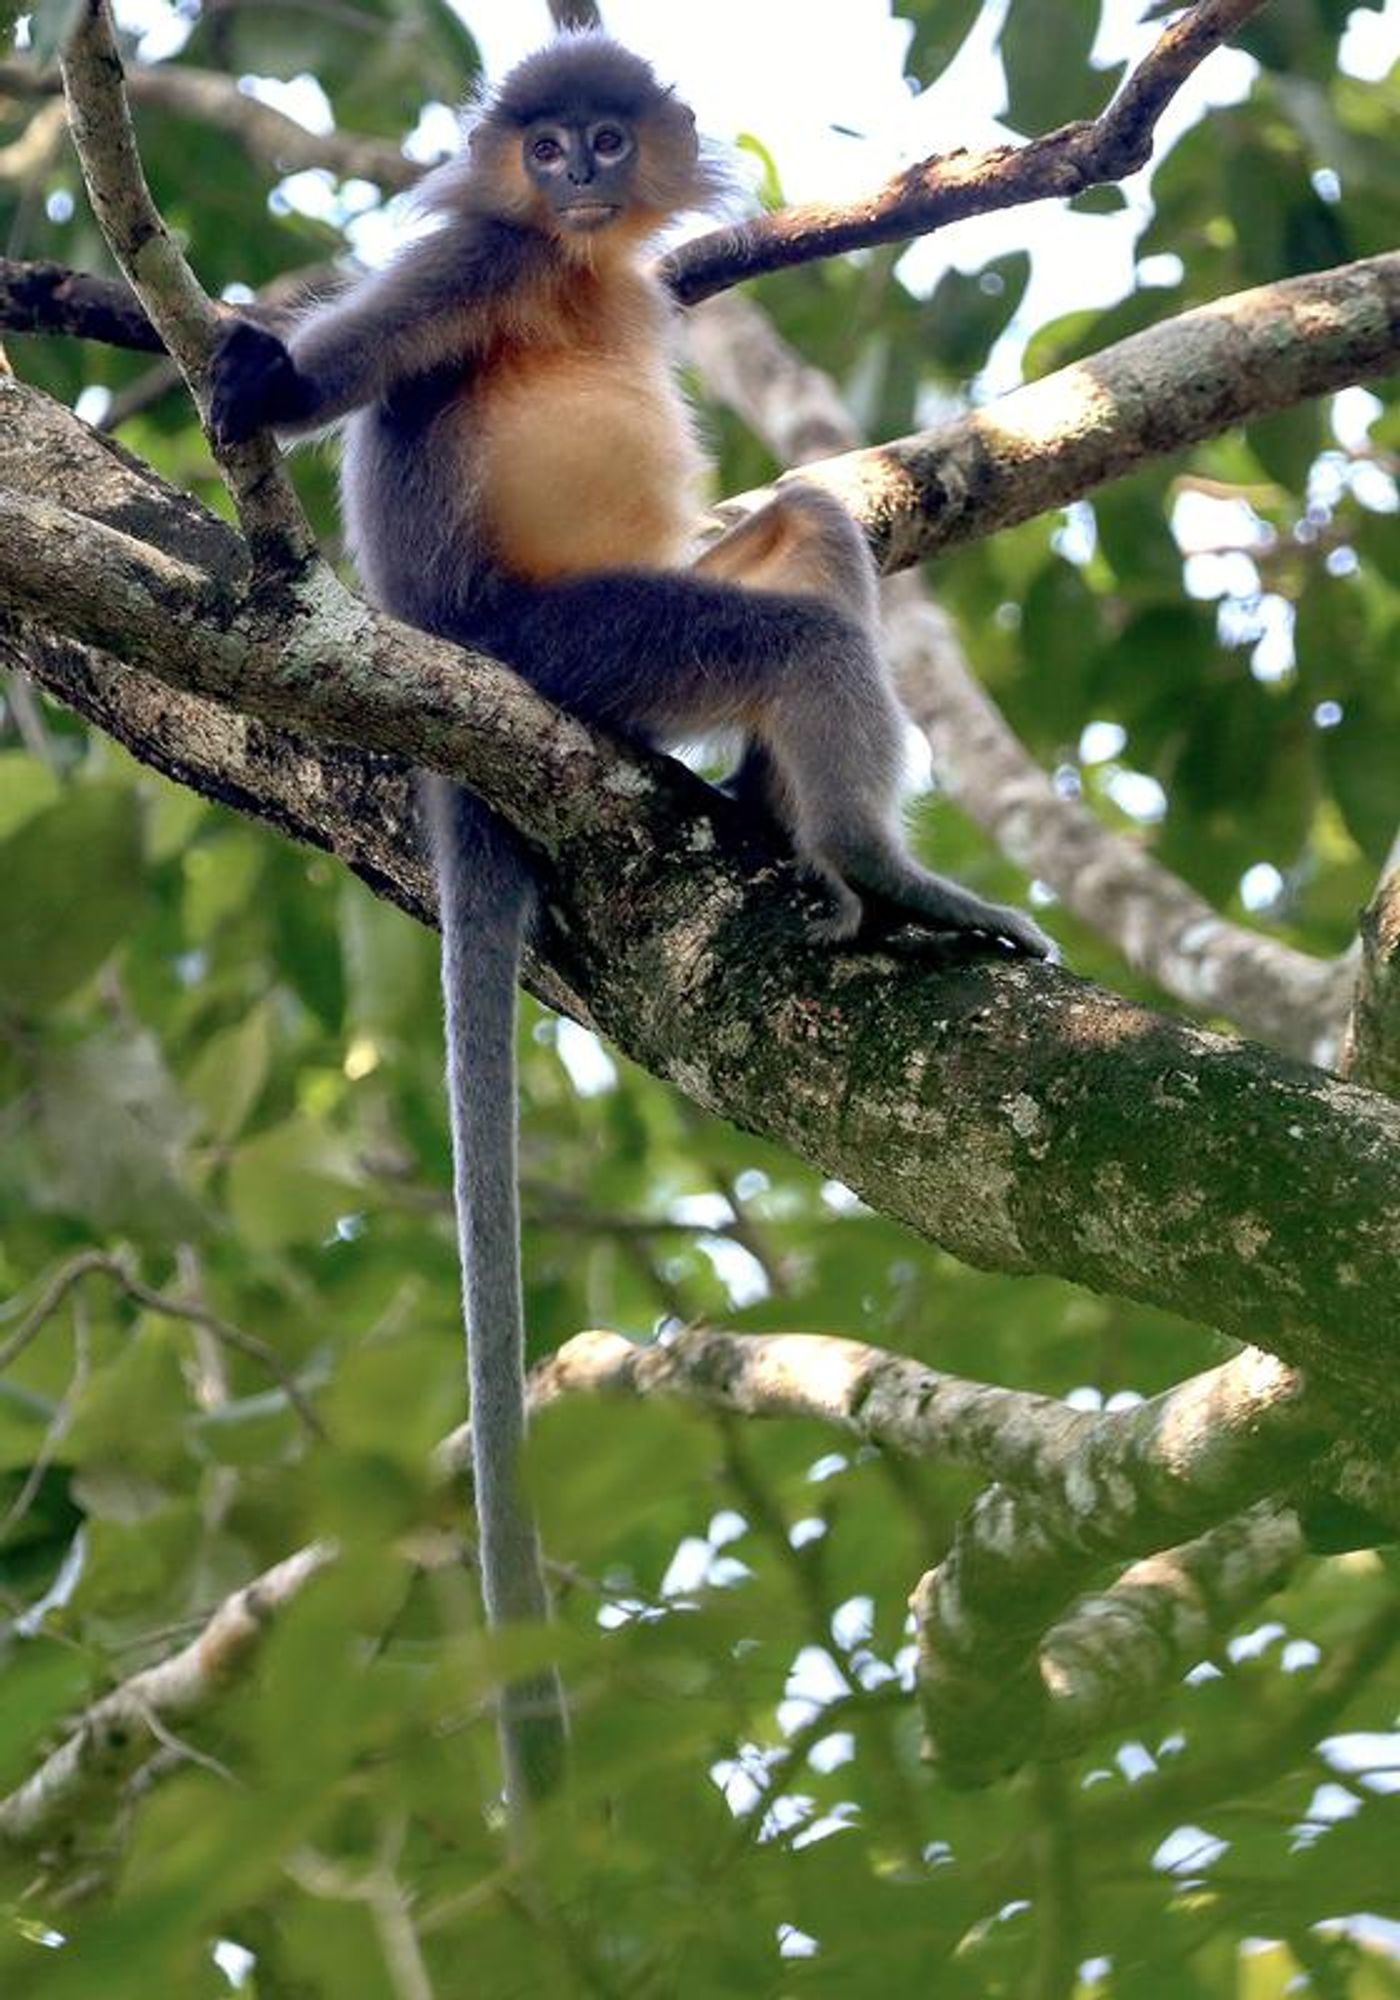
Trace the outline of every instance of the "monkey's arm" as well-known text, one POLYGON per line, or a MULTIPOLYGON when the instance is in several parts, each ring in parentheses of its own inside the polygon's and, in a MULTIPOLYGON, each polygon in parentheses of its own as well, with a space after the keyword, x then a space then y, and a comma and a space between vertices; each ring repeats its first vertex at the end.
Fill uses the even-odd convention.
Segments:
POLYGON ((528 278, 531 246, 522 231, 450 223, 402 252, 387 269, 367 276, 341 296, 312 310, 285 339, 249 322, 237 321, 222 334, 211 361, 211 428, 221 444, 237 444, 266 427, 295 432, 316 428, 384 396, 397 384, 459 360, 465 364, 483 345, 497 301, 528 278))

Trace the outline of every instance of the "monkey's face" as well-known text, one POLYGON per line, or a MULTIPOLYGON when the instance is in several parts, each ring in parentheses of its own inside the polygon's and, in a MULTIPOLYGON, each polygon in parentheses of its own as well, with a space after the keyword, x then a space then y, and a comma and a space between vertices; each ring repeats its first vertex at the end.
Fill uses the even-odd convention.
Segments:
POLYGON ((625 213, 634 199, 638 146, 636 129, 622 116, 603 116, 583 122, 543 119, 533 122, 522 137, 522 158, 525 172, 560 230, 570 234, 590 234, 605 228, 625 213))

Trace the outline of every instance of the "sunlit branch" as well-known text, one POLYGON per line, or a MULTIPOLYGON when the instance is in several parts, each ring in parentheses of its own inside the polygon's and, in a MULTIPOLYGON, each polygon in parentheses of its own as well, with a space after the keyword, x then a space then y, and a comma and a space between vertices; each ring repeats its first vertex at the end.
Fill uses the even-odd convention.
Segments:
POLYGON ((855 249, 921 237, 952 221, 1052 197, 1069 198, 1097 184, 1119 180, 1144 165, 1150 156, 1153 131, 1163 110, 1201 61, 1265 4, 1267 0, 1198 0, 1165 30, 1158 42, 1098 119, 1067 125, 1026 145, 936 156, 902 171, 882 188, 851 204, 794 206, 734 228, 714 231, 680 246, 666 262, 671 284, 683 303, 693 304, 724 288, 765 273, 855 249))
POLYGON ((105 1796, 152 1755, 163 1740, 161 1726, 186 1724, 209 1708, 233 1680, 248 1669, 270 1624, 335 1556, 329 1545, 315 1544, 296 1553, 226 1599, 191 1643, 173 1656, 131 1677, 84 1712, 74 1730, 20 1787, 0 1801, 0 1846, 29 1847, 51 1837, 59 1826, 82 1818, 91 1800, 105 1796))
MULTIPOLYGON (((1187 883, 1157 862, 1143 844, 1104 827, 1081 800, 1065 796, 1017 737, 970 667, 956 631, 917 575, 889 580, 885 594, 885 640, 906 706, 927 735, 938 781, 1001 849, 1166 990, 1193 1006, 1226 1015, 1247 1031, 1300 1056, 1324 1058, 1332 1053, 1352 974, 1349 963, 1324 962, 1223 918, 1187 883)), ((688 321, 690 351, 709 392, 735 410, 764 440, 779 462, 794 465, 857 452, 860 438, 833 382, 785 343, 757 303, 732 294, 709 302, 688 321)))

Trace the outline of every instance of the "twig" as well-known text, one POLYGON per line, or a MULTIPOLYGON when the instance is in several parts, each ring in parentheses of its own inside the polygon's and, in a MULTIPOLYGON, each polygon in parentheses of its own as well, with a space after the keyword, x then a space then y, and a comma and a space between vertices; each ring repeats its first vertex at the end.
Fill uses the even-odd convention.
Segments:
MULTIPOLYGON (((112 253, 189 384, 203 413, 208 358, 221 321, 154 206, 137 151, 109 0, 82 0, 61 64, 72 136, 94 211, 112 253)), ((258 564, 296 574, 318 563, 315 541, 270 439, 261 437, 230 450, 216 449, 258 564)))
POLYGON ((72 1288, 85 1277, 98 1272, 113 1281, 127 1297, 151 1311, 204 1329, 223 1345, 257 1363, 273 1377, 310 1434, 322 1439, 326 1433, 318 1414, 270 1344, 226 1320, 196 1302, 180 1300, 146 1285, 118 1255, 94 1250, 78 1253, 55 1272, 36 1301, 25 1313, 18 1326, 0 1346, 0 1374, 5 1370, 38 1334, 72 1288))
POLYGON ((1002 147, 979 153, 961 151, 923 161, 899 173, 879 191, 845 207, 807 205, 759 218, 739 228, 713 231, 680 246, 666 261, 667 276, 681 303, 693 304, 727 287, 762 274, 858 248, 921 237, 954 220, 1052 197, 1069 198, 1096 184, 1121 179, 1148 161, 1155 124, 1171 98, 1205 57, 1265 4, 1265 0, 1201 0, 1171 24, 1099 119, 1065 126, 1020 148, 1002 147))
MULTIPOLYGON (((111 1261, 107 1253, 95 1251, 80 1252, 56 1271, 32 1305, 26 1310, 18 1326, 0 1345, 0 1373, 4 1372, 34 1339, 57 1310, 72 1287, 91 1271, 107 1269, 111 1261)), ((13 1301, 0 1311, 0 1317, 6 1317, 14 1308, 13 1301)))
POLYGON ((91 1346, 87 1325, 79 1302, 75 1301, 74 1320, 74 1363, 72 1373, 16 1496, 0 1521, 0 1546, 4 1545, 13 1527, 24 1518, 38 1493, 72 1420, 73 1411, 84 1389, 90 1372, 91 1346))
POLYGON ((1029 2000, 1070 2000, 1076 1990, 1078 1967, 1082 1954, 1083 1913, 1072 1795, 1061 1767, 1043 1762, 1030 1774, 1035 1821, 1030 1838, 1035 1867, 1034 1914, 1036 1945, 1029 2000))

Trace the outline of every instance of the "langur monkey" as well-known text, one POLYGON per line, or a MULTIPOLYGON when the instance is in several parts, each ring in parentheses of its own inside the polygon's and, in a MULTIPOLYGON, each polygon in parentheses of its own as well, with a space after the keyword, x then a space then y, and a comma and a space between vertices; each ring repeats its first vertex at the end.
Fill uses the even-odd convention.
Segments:
MULTIPOLYGON (((698 149, 693 116, 641 59, 600 35, 569 35, 519 64, 472 116, 463 153, 427 177, 419 197, 440 225, 280 337, 243 322, 228 330, 215 354, 211 419, 216 437, 234 444, 266 425, 291 434, 345 418, 341 495, 349 547, 371 600, 414 626, 496 655, 566 711, 657 747, 737 724, 749 744, 734 785, 777 819, 830 902, 814 931, 834 943, 854 936, 870 891, 935 930, 978 933, 1039 957, 1048 943, 1024 913, 982 900, 918 865, 899 830, 903 720, 876 646, 875 573, 864 539, 834 497, 793 484, 685 568, 701 458, 668 352, 669 301, 642 252, 670 217, 714 203, 718 182, 698 149)), ((449 1085, 470 1367, 471 1422, 484 1596, 491 1623, 544 1618, 547 1599, 535 1526, 514 1474, 524 1415, 513 1030, 520 948, 537 896, 532 864, 518 835, 471 795, 431 776, 423 783, 440 893, 449 1085)), ((501 1716, 507 1797, 519 1803, 550 1788, 562 1755, 562 1704, 553 1676, 507 1690, 501 1716)))

